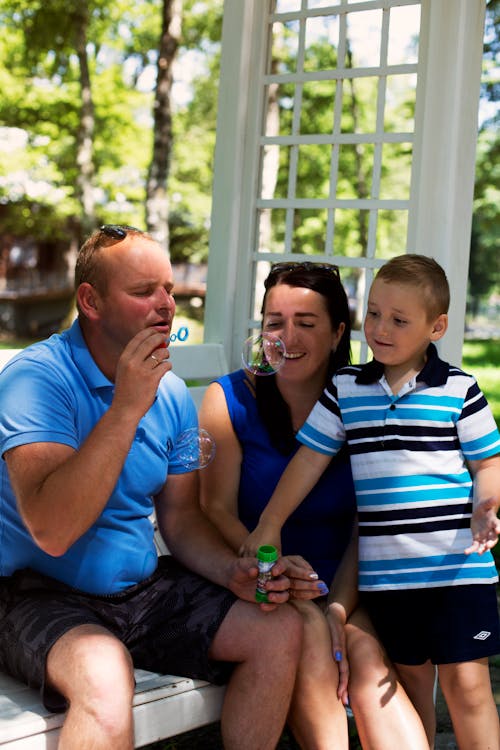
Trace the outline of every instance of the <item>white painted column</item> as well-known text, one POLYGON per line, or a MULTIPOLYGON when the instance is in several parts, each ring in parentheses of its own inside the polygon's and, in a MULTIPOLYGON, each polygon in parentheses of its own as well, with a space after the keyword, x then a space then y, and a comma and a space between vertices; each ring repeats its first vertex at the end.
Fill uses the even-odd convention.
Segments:
POLYGON ((259 73, 264 65, 267 11, 267 3, 260 0, 225 0, 223 22, 221 68, 219 90, 217 132, 214 167, 214 179, 205 322, 205 342, 223 342, 230 366, 235 368, 241 365, 240 357, 250 298, 252 233, 254 229, 253 217, 254 183, 257 178, 258 154, 255 147, 262 107, 256 85, 260 79, 259 73))
POLYGON ((461 363, 464 330, 475 168, 479 99, 486 0, 423 0, 420 44, 414 155, 408 241, 408 250, 432 256, 445 268, 451 287, 451 300, 449 330, 440 344, 440 355, 457 365, 461 363))

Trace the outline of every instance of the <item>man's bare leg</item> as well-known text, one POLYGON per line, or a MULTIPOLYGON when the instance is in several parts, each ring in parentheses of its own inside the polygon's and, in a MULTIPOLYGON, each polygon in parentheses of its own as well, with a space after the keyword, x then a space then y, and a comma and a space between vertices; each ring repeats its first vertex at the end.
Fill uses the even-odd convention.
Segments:
POLYGON ((46 669, 48 683, 66 697, 70 706, 59 739, 59 750, 131 750, 134 746, 133 731, 132 700, 134 692, 134 674, 131 658, 123 644, 104 628, 94 625, 83 625, 70 630, 59 639, 49 651, 46 669))
POLYGON ((302 621, 297 611, 292 606, 282 605, 271 612, 262 612, 257 605, 238 600, 231 608, 222 623, 212 643, 210 654, 211 658, 237 663, 227 688, 221 716, 221 727, 225 750, 275 750, 285 723, 293 691, 302 644, 302 621))

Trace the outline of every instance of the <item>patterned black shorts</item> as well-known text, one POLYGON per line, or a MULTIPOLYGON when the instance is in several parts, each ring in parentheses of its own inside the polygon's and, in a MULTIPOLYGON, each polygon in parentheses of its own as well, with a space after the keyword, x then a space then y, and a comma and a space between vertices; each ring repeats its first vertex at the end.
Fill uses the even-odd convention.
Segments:
POLYGON ((233 593, 193 573, 169 556, 159 558, 157 571, 148 579, 117 594, 103 596, 87 594, 29 569, 22 570, 7 578, 0 578, 0 668, 34 688, 42 688, 42 700, 51 711, 65 710, 67 704, 61 696, 46 688, 44 681, 46 656, 56 641, 71 628, 85 624, 97 624, 106 628, 126 645, 137 668, 207 680, 221 684, 228 679, 233 665, 209 660, 208 653, 213 637, 236 598, 233 593))

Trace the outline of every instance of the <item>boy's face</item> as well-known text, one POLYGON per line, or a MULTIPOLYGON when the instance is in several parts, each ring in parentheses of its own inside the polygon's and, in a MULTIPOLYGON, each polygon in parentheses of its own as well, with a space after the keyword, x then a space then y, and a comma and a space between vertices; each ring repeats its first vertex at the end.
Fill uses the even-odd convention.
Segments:
POLYGON ((408 370, 420 371, 425 363, 425 352, 430 342, 439 340, 444 334, 447 326, 447 315, 442 314, 434 318, 429 318, 421 290, 410 285, 375 279, 370 290, 364 329, 366 338, 376 360, 388 367, 403 367, 408 370))

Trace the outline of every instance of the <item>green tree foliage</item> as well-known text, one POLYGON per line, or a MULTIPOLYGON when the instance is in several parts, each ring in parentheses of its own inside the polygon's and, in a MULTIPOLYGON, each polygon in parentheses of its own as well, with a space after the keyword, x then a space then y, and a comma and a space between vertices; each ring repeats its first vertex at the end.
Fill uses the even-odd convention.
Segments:
MULTIPOLYGON (((153 101, 163 0, 146 0, 141 3, 123 0, 0 0, 0 82, 3 92, 0 102, 0 195, 0 218, 3 231, 22 236, 27 234, 40 238, 67 237, 82 221, 83 208, 79 189, 78 136, 82 113, 82 96, 76 30, 83 8, 88 9, 87 51, 93 109, 92 178, 96 222, 120 222, 144 227, 145 185, 152 152, 153 101)), ((207 258, 217 103, 220 34, 222 22, 222 0, 184 0, 180 64, 195 54, 198 70, 189 85, 191 90, 174 112, 174 142, 168 186, 172 256, 174 260, 207 258)))
POLYGON ((0 102, 0 126, 19 129, 20 145, 0 154, 1 171, 5 176, 0 185, 3 226, 17 235, 30 234, 37 237, 67 235, 69 229, 82 223, 84 209, 82 205, 81 182, 82 165, 78 158, 82 115, 88 116, 82 102, 81 68, 78 57, 78 25, 83 9, 89 10, 85 47, 92 89, 84 95, 92 96, 92 163, 90 173, 98 220, 116 219, 117 212, 123 221, 138 217, 142 211, 144 174, 151 133, 143 124, 145 116, 150 110, 150 95, 136 89, 136 81, 126 71, 127 50, 123 40, 138 21, 137 7, 129 0, 111 3, 107 0, 72 1, 52 0, 0 0, 0 21, 3 31, 0 49, 0 74, 6 95, 0 102), (21 168, 11 169, 17 161, 21 168))
POLYGON ((477 152, 473 223, 469 275, 469 311, 473 314, 477 313, 480 301, 494 291, 500 291, 500 103, 500 79, 498 73, 500 66, 500 0, 489 0, 487 5, 484 53, 483 57, 482 108, 486 113, 480 125, 477 152))
MULTIPOLYGON (((0 0, 0 87, 0 219, 3 231, 45 238, 65 237, 81 222, 83 210, 79 188, 78 135, 82 117, 81 65, 77 54, 78 40, 75 32, 86 9, 86 46, 93 110, 92 179, 96 221, 144 225, 145 185, 152 152, 153 100, 163 0, 0 0)), ((223 0, 184 0, 178 67, 174 77, 173 143, 168 180, 170 248, 173 261, 207 259, 219 75, 219 42, 221 34, 223 0), (194 61, 197 67, 188 82, 189 93, 181 99, 175 92, 179 77, 194 61)), ((498 118, 483 121, 479 140, 474 223, 477 241, 471 255, 471 294, 482 294, 491 287, 492 268, 498 268, 499 155, 498 118)), ((339 150, 338 199, 372 196, 373 144, 342 144, 339 150)), ((343 133, 374 132, 375 79, 368 77, 345 83, 341 116, 343 133)), ((300 146, 297 165, 297 196, 305 198, 326 197, 332 150, 320 143, 300 146)), ((300 132, 304 134, 332 133, 335 82, 325 80, 303 85, 300 132)), ((384 144, 380 183, 380 197, 407 197, 412 155, 407 143, 384 144)), ((368 212, 346 208, 335 210, 334 254, 363 255, 367 243, 368 212)), ((297 252, 312 253, 323 250, 327 221, 326 211, 297 210, 294 231, 297 252)), ((491 69, 482 97, 498 103, 498 82, 492 73, 498 66, 498 21, 500 0, 489 0, 485 65, 491 69)), ((406 235, 406 225, 396 211, 380 213, 376 239, 382 257, 388 256, 406 235)), ((308 47, 306 64, 309 70, 335 68, 337 50, 325 38, 308 47)), ((402 131, 413 116, 414 99, 401 92, 384 128, 388 131, 402 131)), ((297 95, 292 84, 282 84, 278 93, 280 134, 290 133, 293 97, 297 95)), ((290 148, 281 146, 274 196, 287 197, 290 148)), ((273 211, 271 240, 275 248, 283 244, 284 210, 273 211)), ((287 46, 285 38, 279 62, 285 70, 293 67, 293 45, 287 46)))

